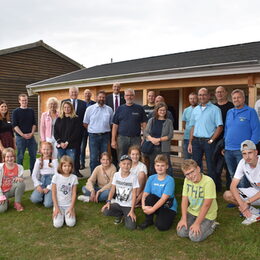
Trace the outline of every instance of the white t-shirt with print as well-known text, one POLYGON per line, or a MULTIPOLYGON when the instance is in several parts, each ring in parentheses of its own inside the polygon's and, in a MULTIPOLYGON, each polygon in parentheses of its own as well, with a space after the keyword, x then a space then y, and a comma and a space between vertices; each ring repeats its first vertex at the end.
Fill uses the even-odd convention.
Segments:
POLYGON ((123 178, 121 175, 121 172, 116 172, 114 175, 113 179, 112 184, 116 186, 116 198, 115 200, 120 206, 125 207, 131 207, 132 205, 132 190, 135 188, 139 188, 139 185, 137 175, 133 173, 130 173, 127 177, 123 178))
POLYGON ((72 190, 73 186, 78 184, 78 181, 77 176, 73 175, 75 174, 70 174, 70 176, 66 177, 58 173, 57 173, 53 176, 52 181, 52 183, 56 184, 57 193, 57 197, 58 205, 66 207, 71 205, 72 197, 72 190))
POLYGON ((260 157, 258 154, 258 160, 257 164, 255 168, 251 168, 249 164, 243 159, 241 159, 238 165, 235 173, 234 178, 239 179, 239 180, 245 175, 249 182, 250 182, 251 186, 260 191, 260 157))
POLYGON ((136 174, 138 176, 139 173, 142 172, 144 172, 147 176, 147 168, 145 164, 139 161, 137 165, 137 166, 131 168, 130 172, 136 174))

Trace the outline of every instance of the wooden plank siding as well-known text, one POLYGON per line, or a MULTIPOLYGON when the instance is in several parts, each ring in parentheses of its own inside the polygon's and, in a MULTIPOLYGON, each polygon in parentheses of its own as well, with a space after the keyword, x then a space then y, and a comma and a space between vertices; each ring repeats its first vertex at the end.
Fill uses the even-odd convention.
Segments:
MULTIPOLYGON (((19 106, 18 99, 18 95, 22 93, 27 93, 25 86, 32 83, 67 73, 74 71, 80 68, 47 49, 42 46, 37 47, 28 49, 6 54, 0 56, 0 99, 3 99, 7 101, 10 111, 19 106)), ((38 95, 29 97, 29 107, 32 107, 35 111, 36 118, 38 115, 38 95)))

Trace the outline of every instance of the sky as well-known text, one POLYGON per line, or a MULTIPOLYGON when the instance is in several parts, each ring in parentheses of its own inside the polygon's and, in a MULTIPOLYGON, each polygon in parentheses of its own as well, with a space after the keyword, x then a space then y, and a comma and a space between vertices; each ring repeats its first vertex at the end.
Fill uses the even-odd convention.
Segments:
POLYGON ((81 64, 87 67, 108 63, 121 61, 173 53, 256 41, 260 41, 260 17, 259 13, 260 7, 260 0, 245 1, 239 0, 68 0, 0 0, 0 49, 9 48, 42 40, 47 44, 81 64))

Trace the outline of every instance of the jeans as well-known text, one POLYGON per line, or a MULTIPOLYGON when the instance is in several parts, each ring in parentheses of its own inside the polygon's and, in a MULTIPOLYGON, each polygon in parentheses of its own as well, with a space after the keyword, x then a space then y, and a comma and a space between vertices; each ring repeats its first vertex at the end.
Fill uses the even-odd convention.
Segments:
POLYGON ((107 152, 108 150, 108 146, 110 139, 110 134, 108 131, 107 133, 101 134, 97 134, 89 133, 89 140, 90 158, 90 167, 91 173, 94 171, 95 167, 99 165, 100 163, 100 156, 103 152, 107 152))
POLYGON ((30 170, 32 174, 36 158, 37 148, 37 144, 34 137, 33 137, 30 139, 26 139, 22 137, 17 135, 16 138, 17 156, 17 163, 21 165, 23 165, 24 154, 27 147, 29 153, 30 159, 30 170))
POLYGON ((183 151, 184 159, 191 159, 192 158, 192 154, 188 153, 188 149, 189 139, 184 139, 183 142, 183 151))
MULTIPOLYGON (((106 201, 108 197, 110 190, 106 190, 102 191, 99 195, 98 200, 99 202, 106 201)), ((83 194, 87 196, 90 196, 91 194, 91 192, 84 186, 83 185, 82 190, 83 194)), ((98 187, 96 187, 94 188, 96 192, 101 189, 98 187)))
POLYGON ((117 142, 118 150, 117 149, 118 162, 119 162, 122 155, 128 154, 128 150, 131 146, 135 145, 140 146, 141 144, 141 137, 139 136, 132 137, 124 136, 119 135, 117 138, 117 142))
MULTIPOLYGON (((242 154, 240 150, 225 150, 225 154, 224 155, 228 170, 230 174, 231 179, 234 177, 236 170, 238 164, 243 157, 242 158, 242 154)), ((245 176, 240 180, 238 187, 241 188, 246 188, 250 186, 248 181, 247 180, 245 176)))
POLYGON ((89 135, 87 131, 88 130, 84 130, 82 138, 80 150, 81 150, 80 153, 80 165, 85 167, 85 158, 86 152, 87 140, 89 135))
MULTIPOLYGON (((46 193, 42 193, 38 192, 39 191, 35 189, 31 195, 30 200, 31 198, 32 203, 43 203, 46 208, 49 208, 53 206, 52 195, 52 193, 50 189, 49 192, 45 194, 46 193)), ((47 188, 47 186, 51 184, 52 179, 53 175, 52 174, 48 174, 46 175, 42 175, 40 180, 42 184, 41 187, 44 188, 42 189, 47 188)))
POLYGON ((72 158, 72 159, 74 163, 75 157, 75 155, 76 149, 66 149, 58 148, 58 159, 61 159, 62 156, 66 155, 72 158))
POLYGON ((216 184, 216 173, 214 168, 213 159, 213 155, 215 148, 215 144, 214 142, 210 144, 208 143, 209 139, 207 138, 197 138, 195 136, 192 142, 192 159, 196 161, 199 167, 202 169, 202 162, 203 154, 205 153, 207 168, 208 176, 210 176, 214 181, 216 184))

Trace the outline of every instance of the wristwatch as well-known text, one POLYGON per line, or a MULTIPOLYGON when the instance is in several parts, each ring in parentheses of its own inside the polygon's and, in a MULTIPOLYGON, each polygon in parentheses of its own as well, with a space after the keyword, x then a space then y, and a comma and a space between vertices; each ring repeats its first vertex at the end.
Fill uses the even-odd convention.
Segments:
POLYGON ((111 203, 111 200, 106 200, 107 203, 111 203))
POLYGON ((213 143, 213 139, 210 139, 209 142, 209 144, 212 144, 213 143))

